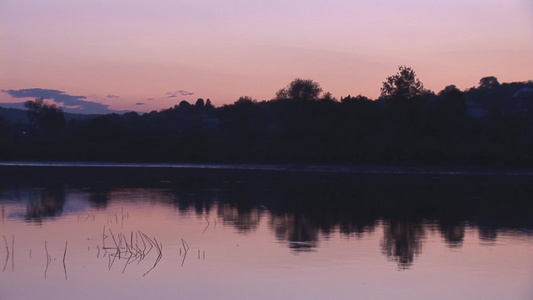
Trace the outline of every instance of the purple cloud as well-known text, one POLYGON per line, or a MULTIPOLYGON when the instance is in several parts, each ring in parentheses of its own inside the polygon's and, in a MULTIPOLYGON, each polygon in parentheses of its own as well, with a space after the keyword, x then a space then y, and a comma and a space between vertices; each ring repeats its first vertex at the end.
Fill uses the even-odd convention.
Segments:
MULTIPOLYGON (((87 101, 87 96, 70 95, 60 90, 35 88, 29 88, 31 89, 9 90, 0 90, 15 98, 27 98, 29 101, 37 98, 42 98, 51 100, 61 106, 65 112, 73 113, 90 114, 122 113, 127 111, 118 111, 110 110, 108 105, 96 102, 87 101)), ((108 96, 118 97, 119 96, 109 95, 108 96)))

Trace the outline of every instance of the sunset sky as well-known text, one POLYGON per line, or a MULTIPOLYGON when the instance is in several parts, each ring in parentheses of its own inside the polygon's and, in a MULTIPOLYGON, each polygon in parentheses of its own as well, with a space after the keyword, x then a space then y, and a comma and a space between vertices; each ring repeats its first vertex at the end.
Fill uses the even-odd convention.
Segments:
POLYGON ((312 1, 244 0, 0 0, 0 103, 18 103, 38 97, 54 100, 67 111, 86 113, 103 113, 126 110, 144 112, 169 108, 183 100, 194 102, 198 98, 210 99, 215 106, 233 103, 243 94, 259 100, 267 100, 296 77, 313 79, 336 97, 361 94, 376 99, 385 77, 396 73, 399 65, 407 65, 413 68, 426 88, 438 92, 451 83, 464 90, 477 85, 483 76, 495 76, 502 82, 533 80, 533 0, 316 0, 312 1))

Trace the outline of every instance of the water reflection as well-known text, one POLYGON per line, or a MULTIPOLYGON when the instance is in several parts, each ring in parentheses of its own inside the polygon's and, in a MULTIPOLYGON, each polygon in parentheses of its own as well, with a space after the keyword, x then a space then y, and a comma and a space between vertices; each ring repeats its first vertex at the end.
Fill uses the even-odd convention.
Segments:
POLYGON ((378 177, 368 178, 361 176, 344 177, 339 175, 261 174, 225 174, 221 173, 178 176, 108 176, 104 174, 82 179, 78 176, 56 176, 52 182, 46 176, 13 182, 5 179, 0 187, 1 202, 12 201, 26 205, 26 212, 21 218, 28 222, 36 223, 62 216, 66 205, 70 205, 70 211, 81 211, 87 207, 103 210, 115 201, 144 201, 163 204, 176 208, 182 213, 193 213, 200 218, 215 213, 224 226, 230 226, 240 233, 249 233, 257 230, 262 220, 266 218, 271 233, 294 252, 316 251, 322 238, 337 232, 345 236, 360 238, 375 231, 379 224, 383 229, 383 235, 380 245, 381 252, 389 260, 394 261, 401 270, 409 269, 423 252, 425 240, 430 230, 437 230, 449 248, 462 248, 467 227, 476 228, 482 241, 495 241, 501 231, 512 231, 530 235, 533 228, 532 186, 515 182, 473 184, 473 180, 466 178, 466 183, 457 182, 449 183, 438 179, 428 182, 427 178, 391 182, 389 177, 378 177), (86 201, 73 202, 73 198, 79 199, 81 194, 86 201))
POLYGON ((65 188, 56 186, 45 189, 30 190, 27 199, 27 206, 25 218, 30 221, 40 223, 43 219, 61 216, 66 199, 65 188))
POLYGON ((252 207, 228 203, 221 203, 218 207, 217 214, 219 218, 223 220, 223 224, 227 226, 231 226, 237 229, 240 233, 245 233, 253 231, 259 226, 260 221, 264 214, 263 210, 258 207, 252 207))
POLYGON ((311 251, 317 246, 318 238, 320 231, 316 223, 306 216, 291 214, 285 214, 283 215, 273 215, 270 221, 270 228, 274 231, 276 238, 283 241, 287 241, 290 248, 296 251, 311 251))
POLYGON ((440 220, 438 225, 438 229, 445 241, 449 248, 461 248, 465 237, 466 221, 452 220, 440 220))
POLYGON ((109 188, 99 187, 95 187, 90 190, 89 195, 89 202, 92 208, 93 207, 99 209, 104 209, 108 206, 107 205, 111 200, 111 189, 109 188))
POLYGON ((425 235, 425 230, 422 222, 409 220, 391 220, 385 223, 383 239, 381 243, 382 252, 391 260, 395 261, 397 264, 399 269, 408 269, 413 264, 415 256, 418 256, 422 251, 422 246, 425 235))

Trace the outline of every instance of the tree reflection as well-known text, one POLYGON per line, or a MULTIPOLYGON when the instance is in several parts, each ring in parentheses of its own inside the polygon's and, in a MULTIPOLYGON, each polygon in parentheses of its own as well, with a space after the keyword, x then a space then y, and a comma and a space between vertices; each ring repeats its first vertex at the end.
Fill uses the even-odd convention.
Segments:
POLYGON ((487 224, 480 224, 478 228, 479 232, 479 236, 482 241, 485 242, 491 243, 496 242, 498 234, 497 229, 495 226, 487 224))
POLYGON ((218 210, 217 215, 223 220, 223 224, 231 226, 237 229, 239 232, 246 233, 257 229, 259 225, 264 212, 261 208, 255 207, 241 207, 237 206, 227 203, 223 203, 218 206, 218 210))
POLYGON ((466 226, 464 222, 448 223, 441 221, 439 224, 439 230, 446 243, 448 247, 453 248, 461 248, 465 237, 465 232, 466 226))
POLYGON ((105 209, 108 205, 108 204, 111 200, 111 191, 107 188, 98 188, 90 191, 89 196, 89 202, 91 206, 96 208, 99 209, 105 209))
POLYGON ((39 190, 34 193, 31 193, 27 203, 25 219, 30 220, 36 222, 41 222, 44 218, 55 217, 62 215, 64 205, 66 200, 65 194, 65 190, 62 188, 55 188, 53 189, 46 189, 39 190))
POLYGON ((306 216, 300 216, 292 214, 286 214, 282 215, 272 215, 270 221, 270 227, 275 233, 277 240, 287 241, 290 248, 296 251, 310 251, 317 246, 319 231, 316 223, 306 216))
POLYGON ((425 236, 425 231, 422 223, 405 220, 391 220, 383 224, 384 232, 383 240, 381 242, 381 248, 384 255, 391 260, 396 262, 399 269, 408 269, 413 264, 415 256, 421 255, 422 247, 422 243, 425 236))
POLYGON ((131 170, 122 173, 116 170, 109 174, 92 169, 75 176, 70 172, 55 172, 63 177, 47 177, 37 172, 21 173, 15 186, 10 181, 0 182, 0 195, 9 195, 0 198, 0 203, 11 197, 26 205, 26 213, 15 216, 30 222, 40 222, 45 218, 54 218, 63 215, 65 203, 71 199, 88 199, 87 203, 76 202, 76 209, 83 209, 83 204, 99 209, 106 209, 115 201, 143 201, 160 204, 177 210, 186 217, 193 215, 200 218, 215 216, 225 226, 229 226, 244 234, 253 232, 266 223, 274 236, 293 251, 313 251, 319 246, 321 239, 333 234, 360 237, 373 232, 379 227, 383 227, 383 236, 380 245, 381 253, 404 270, 412 267, 417 256, 421 255, 427 230, 437 230, 448 248, 461 248, 465 238, 466 225, 478 231, 480 240, 487 242, 495 242, 503 230, 512 230, 516 232, 533 232, 533 219, 532 192, 530 182, 518 183, 516 177, 510 178, 508 182, 495 181, 489 184, 475 184, 476 180, 467 176, 447 182, 441 177, 419 176, 406 180, 405 176, 381 175, 318 174, 282 172, 247 172, 221 171, 213 175, 207 171, 193 173, 181 171, 174 175, 168 170, 162 174, 155 168, 152 173, 132 174, 131 170))

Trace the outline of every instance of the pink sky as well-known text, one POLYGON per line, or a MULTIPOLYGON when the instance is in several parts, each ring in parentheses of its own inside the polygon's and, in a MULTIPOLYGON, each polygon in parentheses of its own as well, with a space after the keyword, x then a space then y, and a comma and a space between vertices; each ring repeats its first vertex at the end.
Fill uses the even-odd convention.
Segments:
POLYGON ((261 101, 273 98, 276 91, 297 77, 313 79, 336 97, 361 94, 373 98, 378 96, 382 81, 389 75, 395 74, 399 65, 412 66, 426 87, 437 92, 452 83, 463 89, 475 86, 483 76, 495 76, 502 82, 533 80, 533 3, 528 0, 464 0, 404 1, 380 0, 369 1, 351 0, 280 1, 210 0, 166 0, 150 1, 100 0, 82 1, 60 0, 2 0, 0 4, 0 91, 0 103, 22 102, 31 98, 13 98, 7 91, 31 89, 55 90, 84 102, 95 102, 112 110, 148 111, 165 109, 185 100, 193 102, 198 98, 210 98, 215 106, 232 103, 245 94, 261 101))

